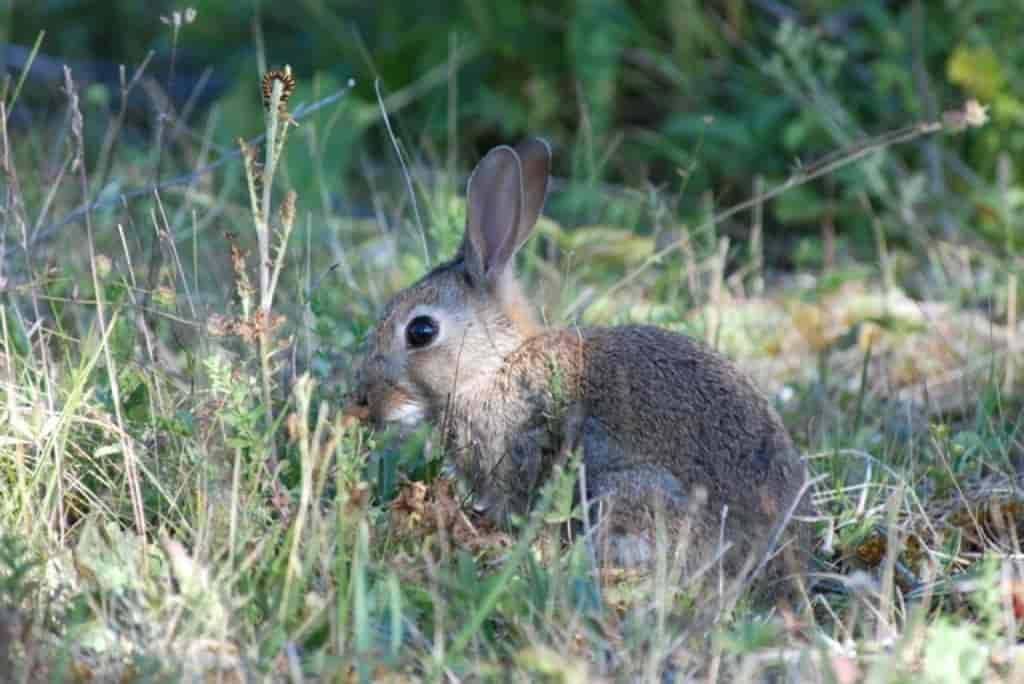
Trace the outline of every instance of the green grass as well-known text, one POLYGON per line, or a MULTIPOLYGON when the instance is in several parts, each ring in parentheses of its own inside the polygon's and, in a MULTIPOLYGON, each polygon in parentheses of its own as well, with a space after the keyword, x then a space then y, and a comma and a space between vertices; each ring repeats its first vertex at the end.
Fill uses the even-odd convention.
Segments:
MULTIPOLYGON (((437 438, 426 431, 402 443, 353 424, 343 415, 361 340, 385 299, 458 244, 462 223, 461 177, 411 169, 424 231, 415 222, 405 179, 393 156, 376 160, 388 172, 361 178, 380 221, 333 207, 333 195, 362 196, 331 187, 329 130, 364 121, 341 102, 302 119, 283 141, 283 118, 265 117, 268 139, 282 141, 286 162, 268 164, 265 145, 182 184, 132 199, 128 209, 110 201, 61 224, 87 197, 111 197, 164 164, 166 176, 198 170, 229 150, 212 141, 255 134, 229 118, 163 148, 122 139, 119 121, 85 116, 83 134, 61 122, 0 136, 4 179, 0 328, 0 669, 10 681, 603 681, 1012 682, 1024 675, 1015 602, 1024 600, 1016 563, 1024 502, 1015 485, 1022 457, 1017 328, 1018 256, 970 222, 940 241, 906 231, 925 215, 916 174, 892 167, 890 139, 873 139, 878 151, 842 168, 808 165, 786 177, 766 168, 764 190, 786 189, 734 213, 707 194, 686 211, 676 209, 687 189, 608 185, 598 169, 616 150, 598 134, 574 145, 575 175, 564 181, 520 263, 548 321, 649 321, 700 337, 731 355, 775 401, 820 482, 815 557, 833 592, 816 592, 789 613, 763 612, 743 601, 728 607, 676 575, 667 541, 650 576, 595 575, 584 547, 555 544, 576 472, 570 464, 551 481, 534 515, 505 530, 491 529, 459 506, 459 489, 448 480, 437 438), (759 221, 768 205, 780 220, 800 216, 809 175, 843 176, 870 240, 827 231, 780 259, 759 221), (110 134, 110 173, 102 180, 90 141, 110 134)), ((980 169, 971 193, 950 195, 949 215, 972 218, 976 196, 1002 198, 1006 183, 980 169)), ((611 67, 598 55, 582 78, 601 82, 611 67)), ((925 143, 954 148, 962 138, 937 134, 925 143)), ((240 85, 255 102, 260 84, 240 85)), ((610 129, 612 116, 591 124, 610 129)))

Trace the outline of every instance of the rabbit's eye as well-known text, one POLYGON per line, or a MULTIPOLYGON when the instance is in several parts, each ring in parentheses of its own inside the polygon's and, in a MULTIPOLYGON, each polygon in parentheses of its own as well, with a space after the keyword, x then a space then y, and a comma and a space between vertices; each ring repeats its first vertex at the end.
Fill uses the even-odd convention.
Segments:
POLYGON ((417 316, 408 323, 406 330, 406 338, 410 347, 417 348, 425 347, 432 342, 437 335, 438 331, 438 326, 436 321, 428 316, 417 316))

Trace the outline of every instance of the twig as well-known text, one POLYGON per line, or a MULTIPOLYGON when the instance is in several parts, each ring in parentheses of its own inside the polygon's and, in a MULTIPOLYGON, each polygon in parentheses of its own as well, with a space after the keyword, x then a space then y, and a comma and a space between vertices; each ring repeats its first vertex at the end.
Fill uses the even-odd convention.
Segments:
MULTIPOLYGON (((946 113, 943 121, 922 122, 884 133, 854 146, 828 155, 808 166, 798 168, 787 180, 764 192, 715 214, 693 231, 688 231, 680 238, 651 255, 633 271, 605 291, 600 297, 608 297, 631 282, 653 265, 661 261, 665 256, 687 244, 690 232, 701 232, 725 221, 733 216, 774 198, 792 189, 849 165, 890 146, 909 142, 922 136, 948 129, 955 129, 954 117, 961 112, 946 113)), ((571 318, 574 312, 569 311, 567 316, 571 318)))
MULTIPOLYGON (((138 473, 138 466, 132 442, 125 429, 121 409, 119 382, 108 340, 102 340, 102 347, 110 385, 111 397, 120 440, 137 532, 141 537, 146 538, 146 524, 138 473)), ((78 171, 83 199, 88 200, 89 187, 85 164, 83 121, 72 79, 70 68, 64 67, 65 86, 72 121, 71 129, 76 148, 76 155, 71 168, 78 171)), ((97 270, 95 244, 90 212, 86 211, 85 220, 90 266, 96 299, 97 322, 102 330, 108 330, 101 286, 97 270)))
POLYGON ((30 51, 26 60, 20 76, 16 84, 10 102, 6 104, 8 109, 4 116, 4 122, 6 123, 14 106, 17 101, 23 86, 32 68, 33 64, 39 55, 39 49, 45 36, 45 31, 40 31, 34 44, 30 51))
POLYGON ((425 230, 421 219, 416 196, 411 177, 399 144, 392 129, 380 88, 380 79, 376 79, 374 86, 383 121, 402 170, 404 179, 410 198, 423 249, 425 262, 429 267, 430 259, 425 230))
POLYGON ((108 128, 101 149, 98 162, 96 168, 100 174, 96 189, 101 189, 106 185, 113 166, 111 162, 112 155, 119 139, 127 116, 129 96, 141 80, 144 73, 155 53, 151 50, 135 70, 131 78, 126 83, 124 65, 120 69, 120 107, 117 115, 108 128))
MULTIPOLYGON (((223 149, 219 159, 189 173, 170 178, 157 184, 151 184, 141 188, 120 194, 116 197, 100 200, 90 203, 87 198, 83 205, 67 214, 62 218, 38 230, 33 237, 34 242, 47 238, 51 233, 74 221, 81 219, 94 210, 106 208, 120 202, 137 198, 172 187, 182 185, 189 185, 199 178, 240 157, 240 150, 223 149)), ((292 119, 298 121, 326 106, 336 103, 351 91, 354 86, 354 81, 350 81, 345 87, 326 97, 308 106, 299 105, 292 114, 292 119)), ((267 133, 263 133, 247 141, 247 145, 254 146, 264 141, 267 133)))

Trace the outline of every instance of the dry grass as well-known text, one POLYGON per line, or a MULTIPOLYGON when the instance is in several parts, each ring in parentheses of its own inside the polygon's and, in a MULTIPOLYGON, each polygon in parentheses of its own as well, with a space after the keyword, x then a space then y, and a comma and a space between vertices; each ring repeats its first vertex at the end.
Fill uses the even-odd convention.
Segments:
MULTIPOLYGON (((292 195, 272 192, 276 153, 243 146, 244 166, 193 179, 180 194, 164 188, 123 208, 80 204, 94 193, 80 129, 60 148, 55 167, 42 163, 1 129, 5 190, 0 315, 0 479, 0 664, 7 680, 187 681, 824 681, 1020 681, 1024 665, 1017 643, 1024 593, 1017 567, 1024 500, 1019 489, 1018 326, 1014 303, 999 315, 961 306, 954 297, 912 298, 874 262, 833 285, 835 274, 807 272, 764 288, 763 259, 752 269, 727 269, 728 242, 695 247, 704 229, 673 225, 668 246, 611 225, 572 231, 548 218, 541 229, 563 253, 527 255, 530 271, 557 307, 548 314, 597 320, 646 319, 701 335, 737 359, 775 397, 817 475, 819 587, 791 612, 761 613, 742 601, 728 610, 679 579, 666 543, 663 563, 652 576, 594 575, 582 545, 560 548, 547 532, 566 521, 574 469, 554 478, 536 515, 512 530, 490 530, 462 508, 429 433, 398 445, 365 429, 342 405, 359 336, 372 321, 375 303, 423 268, 417 241, 365 229, 365 222, 313 214, 292 195), (86 251, 78 222, 47 233, 56 216, 75 214, 87 222, 86 251), (246 193, 220 192, 232 174, 248 178, 246 193)), ((422 189, 441 244, 460 226, 462 207, 443 183, 422 189)), ((282 80, 271 82, 267 143, 275 151, 289 127, 282 80)), ((173 158, 194 169, 206 166, 204 146, 182 145, 173 158)), ((964 276, 1007 281, 1011 263, 995 261, 964 276)), ((318 120, 312 116, 290 135, 315 147, 318 120)), ((803 170, 781 189, 836 167, 834 160, 803 170)), ((848 162, 893 141, 884 137, 854 148, 848 162)), ((119 161, 111 177, 133 174, 129 161, 119 161)), ((921 258, 951 259, 942 244, 921 258)))

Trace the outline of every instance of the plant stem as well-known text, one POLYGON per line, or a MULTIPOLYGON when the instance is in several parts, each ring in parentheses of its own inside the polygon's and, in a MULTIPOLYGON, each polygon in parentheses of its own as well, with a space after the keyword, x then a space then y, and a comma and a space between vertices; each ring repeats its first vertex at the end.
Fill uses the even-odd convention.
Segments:
POLYGON ((266 145, 266 161, 262 176, 262 200, 257 221, 257 231, 259 251, 259 271, 261 301, 260 310, 262 319, 259 328, 259 349, 264 403, 268 429, 274 424, 274 418, 272 399, 272 383, 270 326, 272 300, 270 246, 271 196, 274 175, 278 158, 278 149, 276 142, 279 117, 279 105, 283 89, 283 82, 274 78, 269 106, 266 145))

